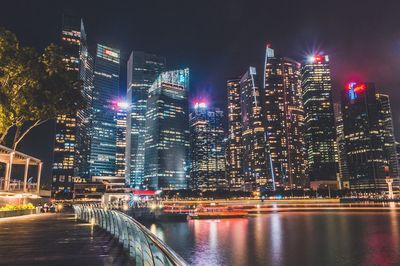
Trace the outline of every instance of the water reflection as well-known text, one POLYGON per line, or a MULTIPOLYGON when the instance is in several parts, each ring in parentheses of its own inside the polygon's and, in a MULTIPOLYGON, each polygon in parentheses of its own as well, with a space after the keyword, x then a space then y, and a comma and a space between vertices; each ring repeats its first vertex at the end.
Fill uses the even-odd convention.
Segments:
POLYGON ((184 222, 157 223, 150 226, 151 231, 156 233, 160 237, 192 265, 320 265, 400 265, 400 248, 399 244, 400 234, 399 224, 400 214, 394 210, 390 212, 294 212, 265 214, 243 219, 199 220, 184 222))
MULTIPOLYGON (((271 215, 270 231, 269 229, 269 231, 271 235, 270 239, 272 248, 271 252, 272 252, 271 256, 272 260, 272 264, 277 265, 281 265, 282 255, 282 224, 279 212, 271 215)), ((263 224, 261 219, 257 219, 259 224, 263 224)))

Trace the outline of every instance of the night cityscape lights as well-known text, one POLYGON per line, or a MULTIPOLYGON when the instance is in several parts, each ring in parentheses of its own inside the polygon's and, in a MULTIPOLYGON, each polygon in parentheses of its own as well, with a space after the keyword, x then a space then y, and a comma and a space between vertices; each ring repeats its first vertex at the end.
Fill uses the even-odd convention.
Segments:
POLYGON ((176 1, 116 1, 105 4, 82 1, 16 1, 4 1, 0 18, 0 265, 126 265, 189 266, 247 265, 251 266, 400 265, 400 158, 399 119, 400 75, 400 55, 398 50, 400 1, 348 1, 344 4, 334 0, 328 5, 316 0, 288 1, 176 1))
POLYGON ((132 51, 127 62, 127 99, 118 95, 119 72, 121 56, 118 49, 98 44, 94 60, 88 52, 86 34, 81 18, 65 16, 62 33, 62 43, 65 47, 65 61, 69 70, 76 72, 78 77, 84 81, 84 94, 89 104, 85 110, 79 112, 76 117, 60 116, 57 120, 53 173, 53 193, 64 192, 58 195, 71 196, 73 189, 73 176, 87 179, 93 176, 124 176, 126 186, 133 188, 209 190, 241 191, 263 193, 291 190, 322 189, 384 189, 386 184, 377 182, 382 176, 384 166, 388 165, 396 186, 398 182, 398 168, 389 100, 369 89, 367 83, 349 82, 344 88, 342 103, 334 103, 329 54, 317 53, 308 56, 303 63, 276 54, 270 43, 266 46, 262 77, 263 81, 261 90, 255 67, 249 67, 244 76, 227 80, 227 132, 224 126, 225 117, 219 108, 211 105, 207 99, 210 95, 192 98, 189 93, 188 70, 166 71, 166 58, 157 55, 140 51, 132 51), (365 161, 358 156, 364 153, 369 157, 368 149, 374 150, 372 159, 365 161), (368 109, 362 110, 364 101, 369 102, 368 109))

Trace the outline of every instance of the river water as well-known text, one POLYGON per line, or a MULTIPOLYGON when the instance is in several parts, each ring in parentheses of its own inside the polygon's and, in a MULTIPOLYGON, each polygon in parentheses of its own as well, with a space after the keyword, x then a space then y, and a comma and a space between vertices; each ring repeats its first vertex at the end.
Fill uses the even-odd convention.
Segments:
POLYGON ((193 220, 185 222, 160 222, 147 225, 149 229, 176 251, 191 265, 249 265, 253 266, 262 265, 316 265, 320 266, 331 265, 375 265, 379 266, 392 265, 400 265, 400 212, 340 212, 336 211, 326 212, 304 212, 284 212, 258 215, 246 218, 211 220, 193 220))

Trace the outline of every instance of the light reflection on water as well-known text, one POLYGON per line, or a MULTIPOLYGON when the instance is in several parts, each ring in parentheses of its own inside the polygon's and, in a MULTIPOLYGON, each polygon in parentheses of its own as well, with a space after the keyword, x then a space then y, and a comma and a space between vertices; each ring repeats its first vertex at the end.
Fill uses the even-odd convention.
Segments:
POLYGON ((400 213, 395 211, 388 212, 293 212, 265 214, 247 218, 212 220, 197 220, 185 222, 170 222, 156 223, 149 226, 150 230, 162 239, 192 265, 205 265, 209 266, 222 265, 327 265, 400 265, 399 226, 400 213))

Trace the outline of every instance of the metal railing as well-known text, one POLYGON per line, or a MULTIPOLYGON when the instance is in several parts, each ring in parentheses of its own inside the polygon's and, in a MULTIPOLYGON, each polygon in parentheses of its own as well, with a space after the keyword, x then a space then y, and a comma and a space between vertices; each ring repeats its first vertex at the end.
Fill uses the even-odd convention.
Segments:
POLYGON ((99 226, 107 231, 117 238, 124 248, 128 250, 129 254, 134 260, 137 265, 155 265, 153 266, 170 265, 179 266, 188 265, 184 260, 161 240, 142 225, 131 217, 121 212, 114 210, 110 210, 103 208, 99 205, 73 205, 74 211, 78 219, 99 226))

